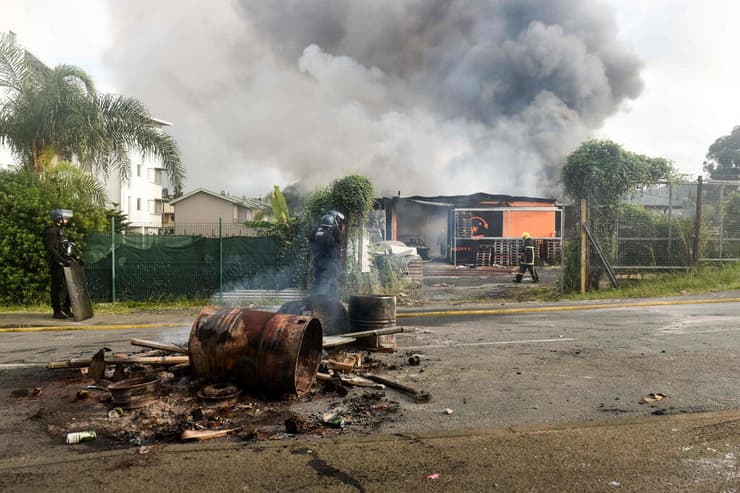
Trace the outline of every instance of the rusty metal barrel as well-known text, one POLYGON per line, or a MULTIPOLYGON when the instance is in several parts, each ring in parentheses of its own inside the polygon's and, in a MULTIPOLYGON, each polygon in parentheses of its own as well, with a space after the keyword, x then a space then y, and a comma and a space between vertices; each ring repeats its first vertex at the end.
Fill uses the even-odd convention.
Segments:
POLYGON ((317 373, 322 351, 322 334, 321 323, 315 318, 239 308, 223 308, 208 306, 203 309, 194 321, 189 338, 189 351, 191 368, 196 375, 213 380, 230 381, 241 386, 259 388, 273 394, 292 393, 302 395, 310 389, 317 373))
MULTIPOLYGON (((392 327, 396 326, 396 300, 395 296, 385 295, 354 295, 349 298, 348 309, 350 324, 353 331, 363 331, 380 329, 392 327)), ((395 349, 395 335, 394 334, 369 337, 371 338, 364 338, 369 345, 377 349, 395 349)))

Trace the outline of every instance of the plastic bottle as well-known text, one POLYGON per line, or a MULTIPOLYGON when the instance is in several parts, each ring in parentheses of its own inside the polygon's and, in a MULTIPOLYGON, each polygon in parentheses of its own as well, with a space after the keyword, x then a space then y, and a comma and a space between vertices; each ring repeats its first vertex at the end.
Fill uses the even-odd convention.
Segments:
POLYGON ((71 432, 66 435, 66 444, 73 444, 95 440, 97 436, 95 431, 82 431, 80 432, 71 432))

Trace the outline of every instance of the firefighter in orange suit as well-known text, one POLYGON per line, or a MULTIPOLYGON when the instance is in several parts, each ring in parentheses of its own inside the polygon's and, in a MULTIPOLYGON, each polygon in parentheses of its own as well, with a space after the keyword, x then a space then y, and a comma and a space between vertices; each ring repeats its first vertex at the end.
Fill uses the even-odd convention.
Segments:
POLYGON ((538 282, 538 275, 535 269, 534 260, 535 262, 535 249, 534 242, 531 238, 528 232, 523 232, 522 237, 524 243, 522 248, 521 259, 519 268, 519 272, 513 282, 520 283, 525 272, 529 271, 534 283, 538 282))

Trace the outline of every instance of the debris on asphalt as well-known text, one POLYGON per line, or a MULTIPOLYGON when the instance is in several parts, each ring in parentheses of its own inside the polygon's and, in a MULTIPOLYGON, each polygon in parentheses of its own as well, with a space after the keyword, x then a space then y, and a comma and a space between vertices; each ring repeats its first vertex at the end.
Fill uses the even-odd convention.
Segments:
POLYGON ((162 351, 176 353, 188 354, 188 348, 175 344, 168 343, 164 343, 142 339, 134 338, 130 340, 131 344, 135 346, 144 347, 151 349, 161 350, 162 351))
POLYGON ((418 390, 400 383, 377 375, 367 373, 362 376, 364 377, 382 384, 411 396, 418 403, 429 402, 431 399, 431 395, 422 390, 418 390))
MULTIPOLYGON (((189 356, 173 356, 141 357, 134 356, 126 358, 114 358, 106 359, 106 365, 125 364, 163 365, 161 366, 181 364, 189 362, 189 356)), ((84 373, 87 373, 87 368, 92 363, 92 358, 74 358, 69 360, 50 362, 47 363, 47 368, 52 369, 81 368, 86 370, 84 373)))
POLYGON ((71 432, 66 434, 65 440, 67 444, 75 444, 84 442, 93 441, 98 437, 95 431, 82 431, 80 432, 71 432))
POLYGON ((233 407, 238 401, 240 392, 238 387, 229 383, 218 383, 207 385, 200 390, 197 395, 205 407, 215 407, 224 408, 233 407))
POLYGON ((109 351, 111 350, 107 348, 102 348, 92 357, 90 364, 88 368, 88 376, 92 377, 96 382, 104 379, 106 367, 105 362, 105 355, 106 349, 109 351))
POLYGON ((115 407, 108 412, 108 416, 110 420, 117 419, 122 416, 123 416, 124 412, 122 408, 120 407, 115 407))
POLYGON ((161 379, 155 376, 144 376, 123 380, 111 384, 107 387, 111 393, 111 402, 113 406, 117 406, 123 409, 133 409, 143 407, 147 405, 156 399, 161 379))
POLYGON ((641 404, 646 403, 656 402, 662 400, 667 397, 667 395, 662 393, 651 393, 646 396, 642 398, 640 402, 641 404))
MULTIPOLYGON (((43 406, 31 418, 42 423, 50 434, 63 434, 71 430, 96 430, 96 440, 137 447, 141 455, 149 453, 152 447, 164 442, 209 440, 218 438, 230 440, 261 440, 284 439, 297 433, 331 437, 339 435, 349 426, 353 432, 368 433, 385 422, 401 416, 399 403, 388 398, 384 389, 391 387, 409 396, 416 402, 427 402, 429 394, 383 377, 369 378, 363 372, 405 370, 403 359, 414 354, 394 357, 374 354, 395 347, 395 340, 379 339, 405 330, 396 326, 339 335, 343 351, 335 349, 330 337, 316 337, 307 327, 310 317, 249 310, 206 307, 195 321, 187 344, 130 339, 137 352, 112 352, 107 348, 98 349, 92 357, 49 362, 46 367, 67 376, 64 383, 44 389, 43 406), (310 339, 311 348, 290 346, 292 341, 310 339), (314 410, 300 414, 292 410, 297 404, 314 410), (301 332, 302 338, 286 337, 301 332), (255 336, 255 327, 265 332, 255 336)), ((14 398, 29 396, 30 390, 22 389, 13 393, 14 398)))
POLYGON ((223 437, 229 434, 241 430, 238 428, 229 428, 231 429, 213 430, 184 430, 181 435, 181 440, 186 441, 203 441, 211 439, 223 437))
POLYGON ((441 475, 440 473, 432 473, 434 474, 429 474, 425 476, 426 479, 435 480, 436 480, 440 479, 441 475))
POLYGON ((450 415, 454 413, 454 410, 450 409, 451 408, 447 408, 443 411, 445 415, 450 415))
POLYGON ((411 366, 419 366, 421 363, 421 356, 418 354, 412 354, 408 359, 408 364, 411 366))
POLYGON ((353 370, 362 368, 362 353, 339 353, 332 358, 324 360, 320 363, 328 369, 344 372, 352 372, 353 370))
POLYGON ((339 414, 329 412, 322 415, 322 423, 323 423, 330 427, 337 428, 344 428, 345 424, 345 418, 339 414))
POLYGON ((306 433, 310 429, 309 425, 304 417, 297 415, 292 415, 284 421, 286 432, 293 435, 298 434, 306 433))

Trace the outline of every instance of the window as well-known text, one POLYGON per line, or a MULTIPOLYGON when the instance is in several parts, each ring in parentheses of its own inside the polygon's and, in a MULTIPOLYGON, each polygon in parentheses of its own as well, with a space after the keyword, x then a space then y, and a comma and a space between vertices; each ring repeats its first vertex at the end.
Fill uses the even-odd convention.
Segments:
POLYGON ((137 205, 136 209, 137 211, 141 211, 141 203, 142 199, 141 198, 137 198, 137 205))
POLYGON ((137 172, 137 177, 141 177, 142 167, 142 165, 141 164, 137 164, 137 168, 136 166, 137 172))

